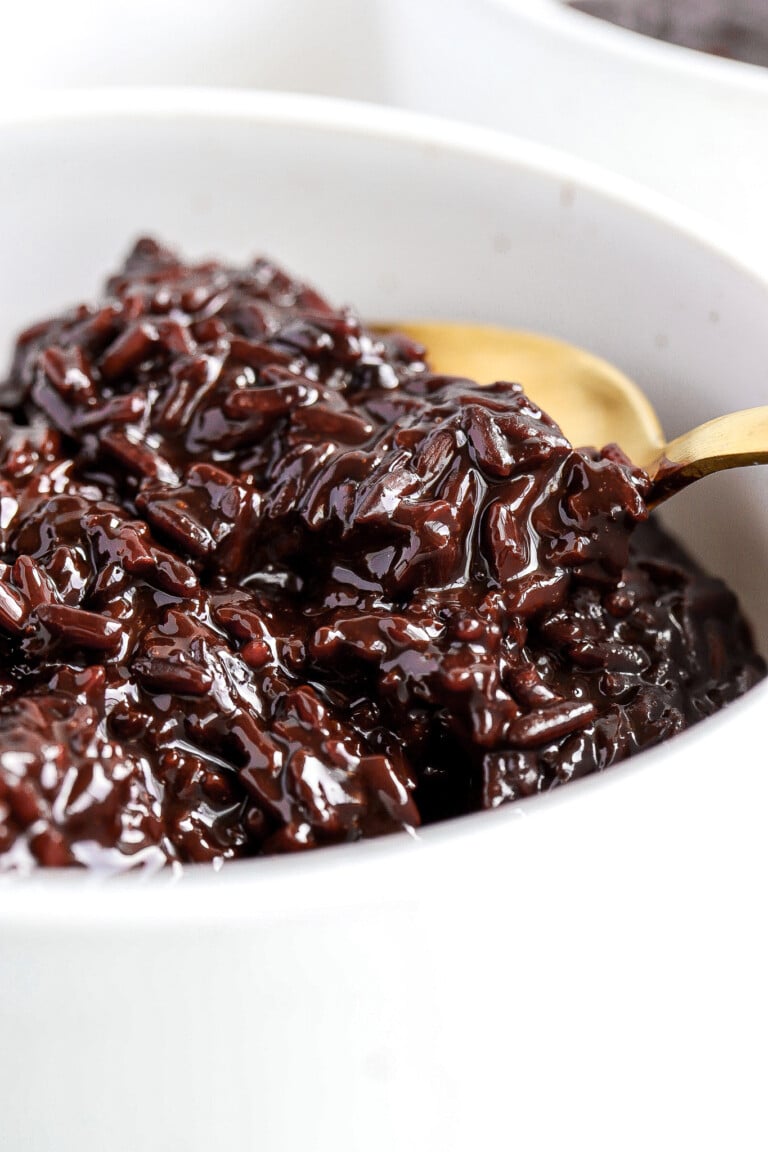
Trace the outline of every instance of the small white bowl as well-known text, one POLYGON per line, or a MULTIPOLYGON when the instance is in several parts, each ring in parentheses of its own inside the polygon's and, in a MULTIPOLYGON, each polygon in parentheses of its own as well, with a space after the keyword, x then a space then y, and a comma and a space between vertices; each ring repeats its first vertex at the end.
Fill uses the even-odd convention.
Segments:
MULTIPOLYGON (((406 836, 307 855, 105 883, 92 875, 48 875, 0 885, 0 1124, 3 1152, 135 1152, 139 1149, 399 1150, 703 1147, 758 1148, 766 1139, 760 1071, 750 1049, 768 1026, 764 973, 768 959, 760 923, 766 862, 764 728, 768 689, 763 684, 719 716, 625 766, 544 797, 406 836)), ((19 326, 94 292, 137 234, 149 230, 192 255, 268 253, 365 314, 475 319, 540 329, 578 342, 616 361, 648 390, 671 434, 711 415, 764 401, 768 379, 768 281, 738 262, 698 222, 623 181, 530 143, 407 114, 310 98, 165 90, 31 98, 20 113, 0 112, 0 313, 6 349, 19 326)), ((669 513, 692 548, 736 587, 768 648, 768 612, 764 592, 768 545, 767 475, 756 470, 707 480, 676 500, 669 513)))

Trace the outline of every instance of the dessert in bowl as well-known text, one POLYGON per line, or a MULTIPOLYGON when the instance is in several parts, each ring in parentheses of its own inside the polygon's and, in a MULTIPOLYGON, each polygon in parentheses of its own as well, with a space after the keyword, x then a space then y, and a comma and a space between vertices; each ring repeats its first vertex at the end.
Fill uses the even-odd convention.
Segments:
MULTIPOLYGON (((509 375, 487 385, 430 367, 430 350, 399 333, 378 333, 263 257, 242 268, 188 261, 146 237, 107 284, 105 298, 29 327, 18 339, 12 369, 0 392, 4 561, 0 573, 0 627, 6 637, 0 715, 0 870, 75 865, 114 870, 298 851, 405 830, 543 793, 653 747, 739 698, 766 673, 731 591, 705 573, 651 521, 653 479, 615 445, 578 447, 509 375)), ((565 414, 569 379, 558 382, 565 414)))
MULTIPOLYGON (((655 838, 653 866, 643 861, 643 880, 655 902, 676 887, 668 820, 678 826, 722 784, 723 748, 758 732, 765 688, 759 685, 722 713, 618 769, 554 793, 404 836, 292 858, 246 861, 208 869, 104 883, 70 873, 3 885, 3 1021, 9 1056, 2 1069, 5 1123, 17 1144, 32 1123, 41 1147, 51 1120, 30 1114, 26 1065, 50 1082, 58 1128, 72 1147, 136 1147, 150 1130, 200 1148, 226 1123, 235 1142, 246 1143, 259 1130, 267 1146, 285 1149, 332 1127, 334 1146, 358 1148, 360 1127, 396 1092, 397 1107, 371 1134, 368 1146, 384 1148, 407 1126, 414 1146, 429 1140, 460 1148, 475 1133, 498 1134, 503 1109, 489 1101, 514 1066, 525 1084, 517 1131, 533 1124, 541 1090, 525 1074, 538 1020, 532 1005, 462 986, 467 967, 507 947, 531 949, 539 978, 553 975, 551 915, 562 927, 566 905, 596 934, 585 950, 609 946, 598 928, 611 875, 632 891, 638 819, 655 838), (171 1077, 172 1117, 153 1086, 142 1118, 128 1113, 118 1074, 141 1061, 152 1086, 171 1077), (249 989, 233 1015, 201 1000, 211 979, 249 989), (230 1061, 205 1065, 213 1106, 202 1115, 195 1106, 194 1079, 211 1052, 227 1050, 230 1061), (100 1106, 86 1124, 79 1121, 84 1065, 100 1106), (61 1061, 50 1029, 77 1054, 70 1073, 49 1074, 61 1061), (111 1068, 96 1058, 106 1030, 121 1040, 111 1068), (610 838, 610 866, 597 876, 591 866, 610 838), (302 1115, 284 1122, 294 1090, 303 1094, 302 1115), (454 1020, 441 1052, 440 1021, 449 1002, 454 1020), (451 1085, 460 1073, 466 1096, 450 1108, 451 1085), (517 1037, 501 1051, 496 1036, 514 1022, 517 1037), (345 1081, 344 1105, 332 1100, 337 1076, 345 1081), (146 1044, 150 1030, 168 1041, 146 1044)), ((298 100, 141 95, 102 97, 97 114, 76 96, 3 124, 4 236, 6 341, 30 321, 92 296, 105 267, 122 257, 128 239, 149 228, 201 257, 216 252, 235 263, 256 250, 273 256, 369 316, 430 315, 512 324, 565 337, 616 360, 647 389, 671 433, 727 409, 758 403, 767 341, 761 321, 768 287, 685 221, 610 178, 528 145, 391 113, 298 100)), ((761 643, 767 633, 760 575, 768 546, 760 472, 709 480, 669 510, 688 548, 739 593, 761 643)), ((739 789, 756 766, 746 755, 732 770, 739 789)), ((696 853, 698 817, 684 832, 685 851, 696 853)), ((598 1007, 592 1027, 603 1036, 611 1021, 598 1007)), ((572 1022, 577 1000, 554 998, 572 1022)), ((593 994, 612 987, 605 976, 593 994)))

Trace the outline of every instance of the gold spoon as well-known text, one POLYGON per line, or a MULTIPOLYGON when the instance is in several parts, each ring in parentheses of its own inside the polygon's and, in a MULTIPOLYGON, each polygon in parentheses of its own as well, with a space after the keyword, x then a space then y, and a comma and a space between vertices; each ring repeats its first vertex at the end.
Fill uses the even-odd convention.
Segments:
POLYGON ((430 367, 437 373, 464 377, 484 384, 500 380, 518 381, 535 404, 555 419, 573 445, 599 447, 616 442, 634 463, 646 469, 654 485, 648 503, 655 505, 693 481, 716 471, 768 462, 768 407, 758 407, 718 417, 668 442, 653 407, 639 388, 613 365, 573 345, 546 336, 488 326, 432 322, 377 324, 376 331, 400 331, 427 348, 430 367))

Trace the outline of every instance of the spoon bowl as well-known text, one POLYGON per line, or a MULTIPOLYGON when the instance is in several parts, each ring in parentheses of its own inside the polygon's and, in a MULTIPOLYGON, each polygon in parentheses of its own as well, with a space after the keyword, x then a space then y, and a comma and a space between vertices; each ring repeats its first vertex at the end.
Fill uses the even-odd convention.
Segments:
POLYGON ((617 443, 628 457, 650 474, 653 485, 648 502, 652 507, 697 479, 719 470, 768 462, 768 407, 755 408, 720 416, 668 442, 652 405, 638 386, 611 363, 569 343, 536 333, 469 324, 407 321, 375 326, 379 332, 398 330, 427 348, 431 367, 436 373, 460 376, 486 384, 503 379, 518 381, 532 401, 555 420, 573 445, 600 448, 609 443, 617 443))

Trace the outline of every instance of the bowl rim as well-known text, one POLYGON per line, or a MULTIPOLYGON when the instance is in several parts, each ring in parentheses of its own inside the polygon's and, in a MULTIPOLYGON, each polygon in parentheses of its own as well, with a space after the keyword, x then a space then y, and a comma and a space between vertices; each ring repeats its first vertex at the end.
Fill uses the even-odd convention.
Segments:
MULTIPOLYGON (((435 148, 514 164, 569 185, 574 184, 645 217, 668 226, 746 274, 767 282, 768 270, 747 245, 718 221, 639 181, 562 148, 498 129, 440 115, 341 97, 263 89, 174 86, 114 86, 30 90, 12 104, 0 104, 0 130, 68 121, 96 121, 113 118, 246 120, 276 126, 301 126, 341 134, 365 133, 383 140, 422 145, 427 151, 435 148)), ((495 6, 509 8, 509 0, 485 0, 495 6)), ((547 24, 542 13, 534 10, 531 19, 547 24)), ((546 0, 558 8, 561 0, 546 0)), ((576 18, 585 14, 570 12, 576 18)))
POLYGON ((727 88, 739 88, 764 95, 768 92, 768 67, 740 60, 717 56, 702 50, 667 42, 638 31, 613 24, 608 20, 572 7, 564 0, 518 0, 483 0, 487 5, 513 15, 577 46, 592 46, 611 54, 623 57, 625 62, 680 74, 683 78, 700 79, 727 88))
MULTIPOLYGON (((768 701, 768 681, 764 681, 724 710, 685 733, 622 764, 619 770, 596 774, 544 795, 431 826, 410 837, 396 836, 327 848, 302 855, 231 861, 222 868, 180 866, 110 878, 106 874, 69 869, 0 875, 0 928, 4 932, 48 929, 96 932, 127 923, 157 926, 237 922, 257 918, 315 916, 332 907, 343 911, 374 901, 413 900, 419 892, 439 890, 442 868, 457 845, 472 853, 472 867, 483 867, 502 850, 507 857, 518 847, 509 836, 510 824, 542 827, 549 814, 568 808, 575 836, 580 835, 592 796, 598 791, 618 795, 622 787, 656 787, 656 776, 672 766, 695 761, 704 726, 706 739, 741 715, 743 724, 768 701), (690 751, 684 758, 677 753, 681 739, 690 751)), ((724 235, 721 229, 660 194, 567 153, 504 133, 409 111, 321 96, 221 89, 114 89, 34 92, 23 106, 0 108, 0 138, 7 128, 117 118, 242 120, 264 126, 301 127, 410 145, 499 162, 591 193, 676 232, 738 270, 764 292, 768 291, 768 276, 724 235)))

